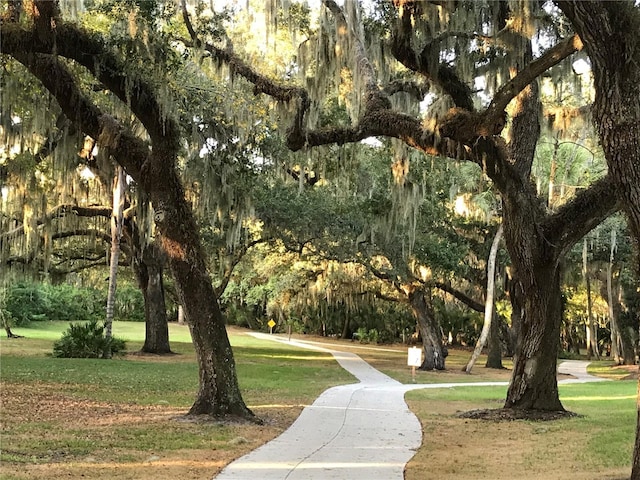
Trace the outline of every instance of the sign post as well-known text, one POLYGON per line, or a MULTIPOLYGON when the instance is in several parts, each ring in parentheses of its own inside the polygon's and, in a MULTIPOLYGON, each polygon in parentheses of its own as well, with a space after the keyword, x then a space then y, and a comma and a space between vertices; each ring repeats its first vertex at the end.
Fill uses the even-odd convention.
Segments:
POLYGON ((270 334, 274 333, 273 332, 273 328, 276 324, 273 319, 271 319, 268 321, 268 325, 270 329, 270 334))
POLYGON ((418 347, 412 347, 408 349, 408 357, 407 364, 412 367, 412 380, 415 384, 416 378, 416 367, 420 367, 422 363, 422 349, 418 347))

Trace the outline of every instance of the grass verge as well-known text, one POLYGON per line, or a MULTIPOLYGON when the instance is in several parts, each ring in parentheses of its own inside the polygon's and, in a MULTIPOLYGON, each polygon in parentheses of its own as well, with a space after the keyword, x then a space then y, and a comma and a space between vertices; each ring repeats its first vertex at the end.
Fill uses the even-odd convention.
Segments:
POLYGON ((549 422, 532 422, 528 421, 494 422, 461 418, 457 414, 470 410, 502 407, 507 387, 466 387, 408 392, 407 399, 410 408, 419 418, 423 426, 423 444, 407 467, 405 478, 409 480, 429 478, 431 472, 438 472, 438 479, 477 479, 586 480, 619 479, 628 478, 635 432, 636 381, 613 381, 600 383, 560 385, 560 396, 565 408, 580 416, 549 422))
MULTIPOLYGON (((34 323, 31 329, 15 329, 27 338, 14 340, 0 339, 0 364, 1 394, 0 478, 10 480, 65 478, 154 480, 169 478, 192 479, 211 478, 228 462, 274 437, 291 424, 303 407, 329 386, 353 381, 327 354, 298 349, 281 343, 264 342, 234 330, 230 333, 245 401, 267 424, 263 426, 207 422, 187 422, 179 420, 193 400, 197 386, 197 369, 187 327, 171 325, 172 349, 180 354, 166 357, 129 355, 108 361, 96 360, 53 359, 47 355, 67 323, 34 323)), ((520 421, 497 423, 459 418, 458 412, 501 407, 507 387, 464 387, 409 392, 406 399, 423 424, 423 444, 405 471, 407 480, 434 477, 446 479, 627 479, 635 425, 635 380, 560 386, 563 405, 581 417, 543 423, 520 421)), ((354 351, 377 368, 406 384, 412 381, 406 362, 406 347, 379 347, 321 340, 332 348, 354 351)), ((417 381, 421 383, 508 380, 510 372, 485 369, 482 357, 470 376, 461 372, 470 352, 452 349, 447 360, 447 372, 418 372, 417 381)), ((116 323, 113 333, 128 340, 128 350, 133 352, 141 347, 144 334, 142 324, 116 323)), ((590 373, 624 379, 629 371, 613 368, 610 362, 597 362, 590 367, 590 373)))
MULTIPOLYGON (((0 444, 0 479, 49 479, 54 478, 117 479, 211 478, 228 462, 274 437, 289 426, 303 408, 328 387, 353 381, 352 377, 338 366, 330 355, 300 349, 279 343, 262 341, 235 330, 230 331, 242 391, 246 403, 266 422, 264 426, 207 422, 188 422, 181 419, 194 399, 197 388, 197 367, 187 327, 171 325, 172 349, 180 354, 171 356, 127 355, 109 361, 92 359, 61 359, 49 357, 53 343, 69 325, 65 322, 33 322, 30 328, 16 328, 14 332, 26 338, 0 340, 1 419, 0 444)), ((144 336, 144 324, 115 322, 113 334, 127 340, 127 349, 132 352, 140 349, 144 336)))

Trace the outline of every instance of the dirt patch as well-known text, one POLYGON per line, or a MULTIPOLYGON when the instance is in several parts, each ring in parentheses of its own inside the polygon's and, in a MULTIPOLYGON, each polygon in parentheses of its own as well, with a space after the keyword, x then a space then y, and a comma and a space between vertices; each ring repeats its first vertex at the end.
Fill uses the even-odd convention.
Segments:
POLYGON ((113 404, 74 398, 61 390, 64 386, 43 383, 21 384, 4 382, 0 391, 1 413, 2 461, 0 465, 0 478, 39 480, 61 479, 118 480, 198 479, 211 478, 230 462, 279 435, 297 418, 303 407, 299 405, 255 406, 250 408, 264 421, 263 425, 200 419, 184 421, 186 411, 162 405, 113 404))
POLYGON ((639 369, 638 365, 621 365, 612 367, 612 370, 617 371, 627 372, 627 374, 620 379, 625 380, 638 380, 639 369))
POLYGON ((473 410, 461 413, 458 417, 483 420, 498 422, 520 420, 537 421, 552 421, 579 416, 573 412, 563 411, 555 411, 533 410, 529 411, 514 409, 499 408, 501 409, 483 409, 473 410))

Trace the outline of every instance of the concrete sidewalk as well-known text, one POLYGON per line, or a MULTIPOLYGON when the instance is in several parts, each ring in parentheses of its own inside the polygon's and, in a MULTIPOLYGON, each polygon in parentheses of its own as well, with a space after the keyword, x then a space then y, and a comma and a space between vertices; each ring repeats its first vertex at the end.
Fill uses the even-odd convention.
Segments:
MULTIPOLYGON (((418 420, 405 403, 404 396, 407 391, 416 389, 467 386, 506 386, 508 382, 490 382, 404 385, 376 370, 355 354, 331 350, 312 343, 293 341, 270 335, 252 334, 257 337, 333 354, 340 365, 356 377, 360 383, 329 388, 310 406, 305 409, 291 427, 278 437, 228 465, 215 479, 224 480, 402 480, 405 466, 422 442, 422 429, 418 420)), ((577 378, 561 381, 560 383, 603 380, 586 374, 586 362, 571 361, 561 373, 569 373, 577 378)))

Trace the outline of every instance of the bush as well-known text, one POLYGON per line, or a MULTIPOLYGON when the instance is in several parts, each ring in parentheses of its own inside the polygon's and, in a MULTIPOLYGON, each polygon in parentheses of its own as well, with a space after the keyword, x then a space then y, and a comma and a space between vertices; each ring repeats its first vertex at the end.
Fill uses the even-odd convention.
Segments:
POLYGON ((70 324, 70 326, 63 334, 60 340, 55 342, 53 348, 53 356, 61 358, 98 358, 103 357, 108 348, 113 354, 121 352, 125 349, 125 341, 121 339, 115 338, 107 339, 104 334, 104 325, 96 320, 85 323, 70 324))
POLYGON ((101 299, 99 293, 91 289, 73 287, 69 285, 61 285, 53 286, 47 284, 20 282, 6 288, 4 304, 4 308, 8 315, 12 317, 18 326, 26 325, 31 321, 48 320, 71 321, 100 319, 104 314, 104 303, 101 299))
POLYGON ((355 336, 361 343, 369 344, 370 343, 378 343, 379 337, 379 333, 377 329, 370 329, 368 330, 364 327, 359 327, 355 336))
POLYGON ((8 313, 15 321, 18 326, 26 325, 33 320, 43 320, 49 308, 48 298, 37 284, 25 283, 21 282, 8 288, 7 290, 5 308, 8 313))
POLYGON ((144 299, 140 289, 128 283, 118 284, 116 292, 114 319, 121 321, 128 321, 145 322, 145 310, 144 299))

